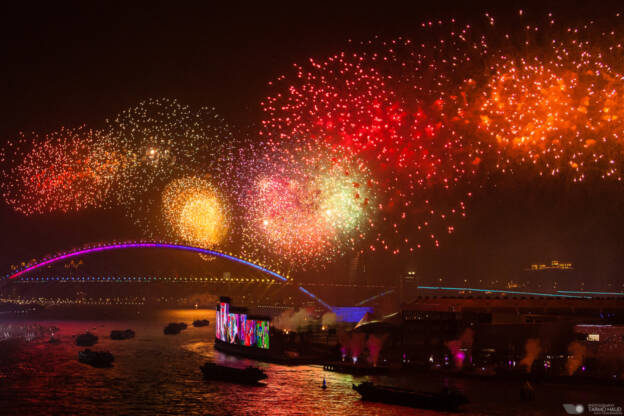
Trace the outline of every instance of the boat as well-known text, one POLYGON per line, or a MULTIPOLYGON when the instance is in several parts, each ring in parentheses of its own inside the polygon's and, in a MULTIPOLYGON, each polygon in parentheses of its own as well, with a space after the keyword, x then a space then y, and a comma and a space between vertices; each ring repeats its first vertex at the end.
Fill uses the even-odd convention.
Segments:
POLYGON ((285 365, 301 365, 318 363, 319 359, 317 356, 300 356, 289 351, 267 349, 263 348, 252 347, 226 342, 216 339, 214 345, 215 350, 221 352, 239 357, 243 357, 261 361, 275 363, 285 365))
POLYGON ((201 327, 208 326, 209 324, 209 320, 207 320, 203 319, 205 320, 197 320, 193 321, 193 326, 196 327, 201 327))
POLYGON ((98 337, 90 332, 86 332, 86 333, 76 336, 75 343, 78 346, 92 346, 98 342, 98 337))
POLYGON ((53 334, 53 337, 52 335, 48 341, 48 343, 52 344, 56 344, 60 343, 60 340, 56 337, 53 334))
POLYGON ((124 340, 132 338, 136 335, 134 331, 130 329, 125 329, 127 330, 112 330, 110 334, 110 338, 113 340, 124 340))
POLYGON ((164 329, 164 334, 169 335, 175 335, 179 333, 183 330, 187 328, 187 325, 184 323, 169 323, 164 329))
POLYGON ((267 379, 267 375, 259 368, 249 366, 244 369, 240 369, 236 368, 218 365, 214 363, 208 362, 201 366, 200 367, 205 379, 230 382, 234 383, 254 385, 259 383, 260 380, 267 379))
POLYGON ((111 367, 114 360, 114 356, 110 352, 104 351, 93 351, 89 349, 84 350, 79 352, 78 357, 79 362, 87 364, 97 368, 111 367))
POLYGON ((370 382, 364 382, 359 385, 353 384, 352 388, 362 396, 362 400, 375 402, 379 402, 424 409, 455 412, 459 411, 460 406, 468 402, 467 398, 462 394, 456 391, 444 389, 439 393, 423 392, 386 386, 378 386, 370 382))

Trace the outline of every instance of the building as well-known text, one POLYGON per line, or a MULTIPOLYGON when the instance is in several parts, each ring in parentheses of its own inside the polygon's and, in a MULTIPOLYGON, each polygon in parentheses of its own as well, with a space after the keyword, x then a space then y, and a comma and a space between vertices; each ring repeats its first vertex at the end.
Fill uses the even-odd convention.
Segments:
POLYGON ((572 264, 568 262, 562 262, 558 260, 553 260, 548 264, 539 264, 541 263, 532 264, 525 269, 518 283, 518 287, 528 289, 535 290, 554 291, 562 289, 574 289, 578 287, 577 277, 579 277, 572 264))
POLYGON ((402 304, 397 314, 360 326, 355 330, 378 336, 388 334, 381 356, 387 361, 417 366, 459 368, 469 367, 489 371, 512 370, 524 364, 533 370, 560 375, 570 371, 585 371, 602 376, 613 369, 623 369, 616 374, 624 376, 624 325, 624 298, 595 298, 544 296, 468 295, 419 295, 411 302, 402 304), (586 365, 571 369, 572 357, 578 356, 586 365))

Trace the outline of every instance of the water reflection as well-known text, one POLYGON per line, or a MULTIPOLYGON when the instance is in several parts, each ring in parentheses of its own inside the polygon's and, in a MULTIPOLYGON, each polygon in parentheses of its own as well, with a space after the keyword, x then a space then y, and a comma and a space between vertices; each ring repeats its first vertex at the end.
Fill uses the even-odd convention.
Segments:
POLYGON ((521 403, 518 396, 518 386, 504 383, 488 383, 471 380, 448 380, 427 376, 389 378, 384 376, 365 378, 324 371, 320 366, 282 366, 233 357, 213 350, 215 312, 211 310, 170 310, 139 319, 107 320, 36 320, 43 326, 57 326, 60 344, 49 344, 44 341, 28 343, 0 343, 0 402, 2 414, 39 415, 77 414, 86 415, 118 414, 149 415, 187 414, 240 415, 320 414, 341 415, 432 415, 440 413, 360 401, 359 395, 351 389, 352 383, 368 379, 376 382, 426 390, 435 390, 447 383, 465 392, 473 402, 467 409, 470 414, 561 414, 561 403, 592 402, 610 402, 607 397, 617 398, 619 393, 596 389, 566 387, 537 391, 538 399, 532 404, 521 403), (265 386, 253 387, 203 380, 198 366, 209 360, 237 367, 255 365, 263 369, 269 377, 265 386), (115 356, 114 368, 97 369, 77 363, 77 352, 81 349, 74 345, 72 336, 88 330, 101 337, 95 349, 110 350, 115 356), (115 342, 108 337, 111 329, 135 329, 136 338, 115 342), (177 336, 163 336, 163 327, 170 322, 186 322, 190 326, 177 336), (195 328, 190 323, 196 319, 209 319, 210 326, 195 328), (324 376, 328 386, 327 390, 321 390, 324 376))

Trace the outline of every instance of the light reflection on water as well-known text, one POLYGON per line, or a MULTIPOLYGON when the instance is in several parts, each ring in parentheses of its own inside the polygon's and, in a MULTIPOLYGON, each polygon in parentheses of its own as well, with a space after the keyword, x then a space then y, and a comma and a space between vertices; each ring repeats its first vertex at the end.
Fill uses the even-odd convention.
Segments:
MULTIPOLYGON (((124 414, 139 415, 298 415, 318 414, 326 415, 436 415, 440 413, 360 401, 358 394, 351 389, 352 383, 367 379, 324 371, 318 366, 282 366, 241 359, 213 350, 215 313, 211 310, 171 310, 161 312, 153 317, 136 320, 97 321, 37 320, 40 324, 59 327, 60 344, 34 343, 23 345, 4 345, 0 354, 0 415, 50 415, 69 414, 92 415, 124 414), (240 367, 255 365, 266 371, 269 377, 265 386, 254 387, 203 380, 198 366, 209 360, 222 364, 240 367), (110 350, 115 356, 114 368, 96 369, 77 363, 77 353, 80 348, 74 345, 72 336, 88 330, 101 337, 94 349, 110 350), (110 329, 134 329, 137 337, 124 341, 113 341, 108 338, 110 329), (162 331, 167 322, 186 322, 190 327, 176 336, 165 336, 162 331), (210 319, 210 327, 194 328, 191 324, 194 319, 210 319), (327 391, 320 388, 324 376, 327 383, 327 391)), ((401 378, 371 377, 373 381, 433 391, 447 383, 464 391, 473 402, 468 408, 469 414, 561 414, 561 403, 618 403, 621 392, 580 387, 548 387, 547 391, 538 389, 536 402, 528 404, 519 401, 519 388, 516 384, 461 380, 451 381, 429 376, 399 377, 401 378)))

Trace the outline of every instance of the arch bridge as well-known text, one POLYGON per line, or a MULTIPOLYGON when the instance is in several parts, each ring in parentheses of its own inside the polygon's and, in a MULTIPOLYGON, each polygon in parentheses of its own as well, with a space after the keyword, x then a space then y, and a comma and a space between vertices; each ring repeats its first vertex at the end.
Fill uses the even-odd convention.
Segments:
MULTIPOLYGON (((173 243, 150 241, 146 241, 138 242, 135 241, 131 242, 98 244, 82 248, 74 249, 51 256, 45 258, 7 275, 4 281, 6 283, 16 279, 23 275, 46 266, 72 258, 95 253, 115 250, 138 249, 166 249, 193 252, 225 259, 257 270, 273 278, 283 282, 291 282, 288 277, 259 264, 228 253, 204 248, 173 243)), ((330 311, 334 309, 328 304, 302 286, 298 286, 298 290, 317 302, 330 311)))

